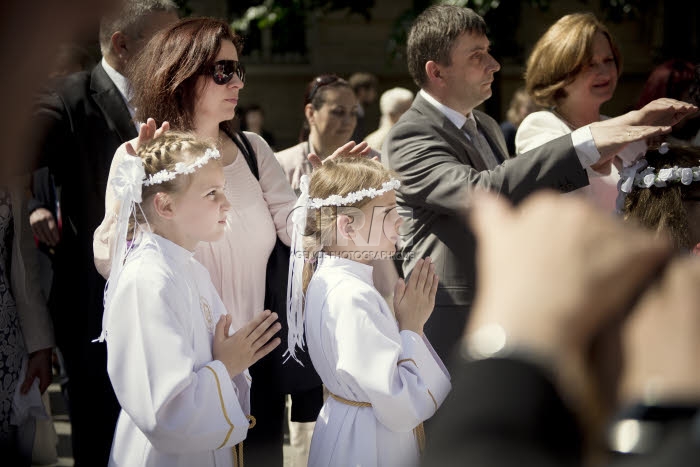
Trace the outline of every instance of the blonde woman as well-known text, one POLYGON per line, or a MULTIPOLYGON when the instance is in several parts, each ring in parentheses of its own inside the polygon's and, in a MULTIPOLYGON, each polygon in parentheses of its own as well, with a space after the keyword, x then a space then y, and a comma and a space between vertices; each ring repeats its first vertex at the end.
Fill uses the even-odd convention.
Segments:
MULTIPOLYGON (((622 69, 622 57, 610 31, 591 13, 576 13, 564 16, 551 26, 537 42, 528 60, 525 76, 527 90, 537 104, 549 109, 530 114, 523 120, 516 134, 516 152, 520 154, 594 122, 608 118, 600 113, 600 106, 612 98, 622 69)), ((611 161, 586 168, 590 184, 575 191, 585 196, 598 207, 611 213, 614 209, 617 192, 618 171, 611 161)), ((628 146, 618 157, 632 161, 645 153, 646 147, 645 142, 638 142, 628 146)))

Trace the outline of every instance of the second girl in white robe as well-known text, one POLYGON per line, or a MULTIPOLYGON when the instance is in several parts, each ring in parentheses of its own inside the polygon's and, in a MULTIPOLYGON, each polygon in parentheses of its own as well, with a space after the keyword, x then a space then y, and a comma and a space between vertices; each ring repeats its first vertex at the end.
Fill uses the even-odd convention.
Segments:
POLYGON ((411 331, 399 331, 396 319, 386 302, 373 285, 371 266, 352 260, 321 254, 318 266, 309 284, 306 295, 305 325, 308 348, 314 366, 330 394, 347 400, 370 403, 372 407, 354 406, 329 396, 317 420, 311 445, 309 466, 407 467, 418 464, 419 450, 414 428, 433 415, 451 389, 449 374, 427 339, 411 331))

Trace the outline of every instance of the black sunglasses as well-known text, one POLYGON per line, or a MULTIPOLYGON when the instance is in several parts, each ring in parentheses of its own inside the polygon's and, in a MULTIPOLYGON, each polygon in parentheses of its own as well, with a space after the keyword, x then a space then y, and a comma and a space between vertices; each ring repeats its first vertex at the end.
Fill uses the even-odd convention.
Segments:
POLYGON ((215 62, 211 65, 206 73, 210 73, 214 81, 218 85, 223 85, 229 83, 235 74, 243 82, 245 82, 245 68, 241 62, 233 60, 222 60, 215 62))
POLYGON ((318 77, 314 79, 313 84, 308 95, 307 103, 311 103, 315 95, 320 88, 327 85, 334 83, 340 79, 337 75, 329 74, 318 76, 318 77))

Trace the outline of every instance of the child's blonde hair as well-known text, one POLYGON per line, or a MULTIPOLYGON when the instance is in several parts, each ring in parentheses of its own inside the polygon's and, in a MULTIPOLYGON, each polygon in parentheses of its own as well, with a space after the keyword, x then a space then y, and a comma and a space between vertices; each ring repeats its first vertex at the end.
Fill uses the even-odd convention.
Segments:
MULTIPOLYGON (((383 183, 392 180, 392 173, 378 162, 364 157, 345 157, 325 162, 322 167, 315 170, 310 178, 309 187, 309 198, 326 198, 333 195, 345 196, 352 192, 371 188, 380 189, 383 183)), ((303 290, 305 294, 315 268, 315 260, 320 252, 336 243, 336 220, 338 212, 338 206, 329 206, 319 209, 308 209, 303 241, 304 255, 307 259, 303 269, 303 290)), ((355 203, 343 205, 345 207, 361 208, 373 199, 369 197, 365 197, 355 203)))
MULTIPOLYGON (((136 154, 143 162, 146 178, 164 170, 171 172, 175 171, 176 163, 190 163, 205 153, 208 149, 216 150, 215 144, 197 137, 192 133, 188 132, 170 130, 139 147, 136 154)), ((172 194, 186 190, 191 183, 193 174, 179 174, 171 180, 147 186, 142 186, 142 197, 141 208, 134 211, 135 221, 142 225, 146 221, 146 215, 150 214, 149 200, 158 193, 172 194)), ((134 219, 131 218, 129 232, 129 240, 133 232, 134 219)), ((221 164, 218 160, 211 160, 207 163, 221 164)))

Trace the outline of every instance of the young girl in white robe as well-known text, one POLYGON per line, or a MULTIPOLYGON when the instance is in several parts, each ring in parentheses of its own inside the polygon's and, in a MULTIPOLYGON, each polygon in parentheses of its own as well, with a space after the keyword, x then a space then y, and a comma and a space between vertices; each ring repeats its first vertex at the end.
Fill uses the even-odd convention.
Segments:
POLYGON ((418 464, 423 441, 422 422, 433 415, 450 391, 449 374, 423 333, 423 326, 432 312, 438 279, 429 258, 419 261, 406 284, 401 279, 395 288, 394 313, 373 285, 371 259, 387 259, 394 254, 401 220, 396 209, 395 189, 400 185, 380 163, 364 158, 344 158, 327 162, 302 182, 300 200, 294 214, 294 254, 290 271, 289 321, 290 325, 289 351, 292 356, 304 346, 303 327, 310 357, 329 394, 315 425, 310 451, 309 466, 399 466, 404 467, 418 464))
POLYGON ((121 203, 110 279, 106 291, 102 338, 107 341, 109 377, 122 408, 116 429, 109 462, 109 466, 242 466, 242 447, 235 447, 245 439, 251 422, 249 398, 250 378, 246 368, 279 345, 279 338, 271 339, 279 329, 275 314, 261 313, 235 333, 230 332, 231 321, 205 268, 192 257, 198 241, 216 241, 223 234, 229 205, 223 192, 224 176, 216 148, 185 133, 168 132, 138 149, 138 157, 127 157, 121 164, 111 187, 121 203))

